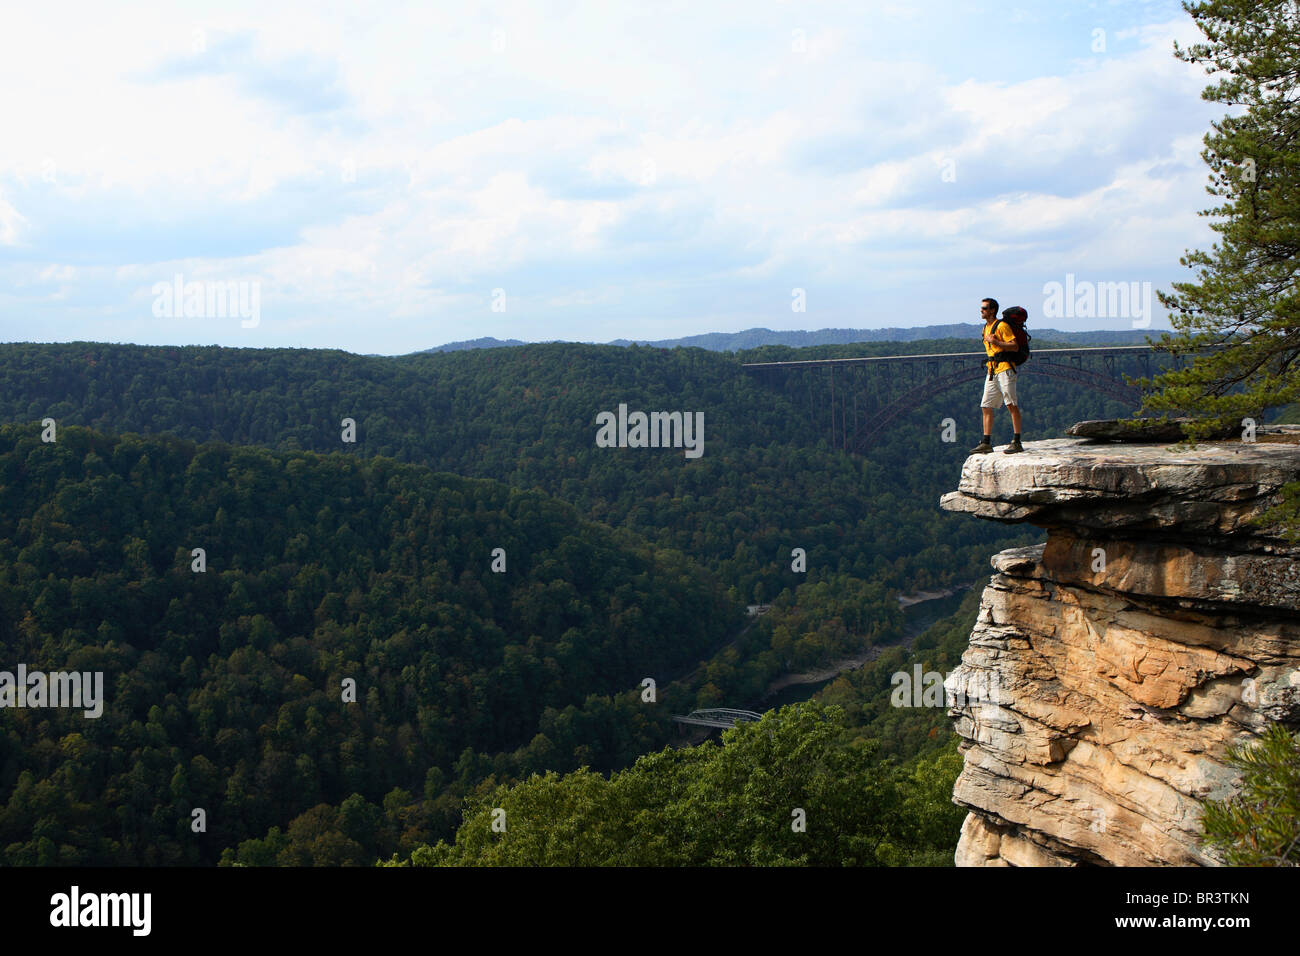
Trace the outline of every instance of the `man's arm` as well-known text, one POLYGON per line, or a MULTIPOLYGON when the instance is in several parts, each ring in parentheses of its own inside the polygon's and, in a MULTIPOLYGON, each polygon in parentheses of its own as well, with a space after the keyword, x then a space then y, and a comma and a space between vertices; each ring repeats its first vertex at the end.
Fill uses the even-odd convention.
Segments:
MULTIPOLYGON (((999 336, 986 332, 983 337, 985 343, 1000 351, 1017 351, 1018 345, 1013 334, 1008 327, 1006 333, 1011 336, 1010 341, 999 336)), ((1000 330, 1006 327, 1006 323, 1004 322, 995 327, 1000 330)))

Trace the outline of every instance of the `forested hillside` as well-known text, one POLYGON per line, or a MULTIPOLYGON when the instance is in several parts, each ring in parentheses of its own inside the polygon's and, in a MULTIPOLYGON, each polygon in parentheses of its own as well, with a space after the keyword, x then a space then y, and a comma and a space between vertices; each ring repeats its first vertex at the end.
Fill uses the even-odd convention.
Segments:
MULTIPOLYGON (((689 554, 733 588, 736 602, 763 601, 803 580, 789 571, 791 548, 804 548, 810 569, 832 569, 901 590, 944 586, 982 574, 991 544, 1016 539, 1015 532, 938 511, 937 498, 950 489, 970 446, 978 442, 978 381, 933 397, 902 419, 864 459, 830 449, 820 419, 811 419, 806 388, 793 375, 782 385, 769 385, 740 369, 741 362, 972 349, 970 341, 950 340, 801 349, 770 347, 734 356, 698 350, 543 345, 395 358, 363 357, 332 351, 138 347, 86 343, 0 346, 0 421, 31 422, 47 417, 108 432, 165 433, 192 440, 391 457, 445 471, 546 491, 601 522, 630 528, 661 546, 689 554), (691 461, 678 449, 597 448, 595 416, 624 402, 631 409, 703 412, 705 425, 703 456, 691 461), (343 418, 356 420, 356 444, 340 442, 343 418), (956 442, 941 441, 941 421, 951 416, 957 424, 956 442)), ((1021 384, 1027 439, 1054 436, 1076 420, 1126 413, 1124 406, 1080 387, 1029 376, 1021 384)), ((1000 438, 1009 440, 1009 423, 1002 413, 1000 438)))
MULTIPOLYGON (((383 358, 322 351, 134 347, 87 343, 0 346, 0 418, 17 424, 0 427, 0 570, 7 646, 30 667, 105 669, 110 701, 100 721, 49 711, 0 711, 0 843, 6 862, 362 864, 454 836, 463 809, 536 772, 621 771, 674 738, 671 714, 702 706, 759 706, 772 679, 903 639, 897 594, 982 578, 990 551, 1035 539, 1035 532, 961 520, 936 508, 978 436, 978 383, 925 400, 863 458, 830 447, 805 376, 767 382, 741 370, 740 362, 971 349, 969 341, 794 349, 773 346, 735 357, 691 349, 553 345, 383 358), (680 448, 597 448, 596 416, 623 403, 633 410, 704 413, 703 455, 688 459, 680 448), (744 603, 772 603, 772 611, 745 627, 744 603), (207 810, 206 834, 190 830, 194 807, 207 810), (357 703, 341 702, 343 678, 356 679, 357 703), (640 695, 645 676, 659 683, 654 707, 640 695), (44 418, 57 422, 57 443, 39 440, 44 418), (491 572, 493 548, 505 549, 506 573, 491 572), (940 440, 945 418, 959 423, 956 442, 940 440), (193 548, 205 549, 206 572, 191 571, 193 548), (345 418, 356 421, 356 443, 341 441, 345 418)), ((941 711, 893 711, 878 691, 909 653, 898 647, 824 692, 845 712, 844 746, 855 773, 892 774, 879 759, 933 760, 951 737, 941 711)), ((1072 421, 1127 411, 1095 394, 1046 379, 1021 381, 1027 439, 1057 434, 1072 421)), ((691 859, 723 861, 704 847, 691 859)), ((918 854, 936 848, 908 837, 918 854)))
POLYGON ((725 748, 707 746, 648 755, 625 771, 605 777, 582 770, 563 775, 539 773, 515 785, 478 791, 453 839, 417 848, 409 857, 394 857, 393 865, 439 866, 596 865, 951 865, 965 811, 951 803, 952 788, 962 764, 946 707, 892 707, 896 673, 949 673, 959 662, 976 616, 981 588, 972 588, 953 613, 926 630, 910 647, 893 646, 861 669, 841 676, 809 703, 769 712, 758 725, 740 725, 724 734, 725 748), (791 829, 793 808, 804 810, 806 830, 791 829))
POLYGON ((724 733, 723 743, 646 755, 631 768, 607 777, 585 771, 534 776, 512 787, 501 787, 471 802, 454 842, 422 847, 397 865, 436 866, 681 866, 685 865, 768 866, 949 866, 965 812, 951 803, 952 785, 961 765, 954 739, 940 752, 903 765, 881 755, 879 741, 855 739, 845 725, 841 709, 811 702, 768 713, 760 723, 740 725, 724 733))
MULTIPOLYGON (((214 863, 222 849, 298 818, 297 862, 368 862, 451 825, 465 790, 493 769, 488 755, 527 746, 570 705, 569 720, 581 719, 589 695, 614 694, 687 668, 739 624, 721 589, 680 556, 657 552, 539 495, 378 459, 206 446, 165 438, 110 437, 66 426, 47 444, 36 426, 0 426, 0 646, 31 671, 103 671, 106 701, 98 720, 64 709, 0 709, 0 846, 5 864, 214 863), (206 811, 207 833, 191 830, 193 808, 206 811), (505 549, 505 571, 490 570, 496 548, 505 549), (355 703, 345 701, 344 680, 355 680, 355 703)), ((616 712, 591 713, 568 754, 554 752, 568 737, 509 770, 538 770, 557 763, 627 762, 659 744, 668 715, 631 695, 616 712)))

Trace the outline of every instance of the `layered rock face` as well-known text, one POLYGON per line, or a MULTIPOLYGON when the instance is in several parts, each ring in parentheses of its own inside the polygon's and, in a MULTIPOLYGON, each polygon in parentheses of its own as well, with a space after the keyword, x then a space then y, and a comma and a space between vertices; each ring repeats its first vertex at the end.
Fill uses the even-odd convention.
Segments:
POLYGON ((1300 479, 1300 435, 1261 435, 1259 442, 1215 441, 1190 449, 1153 445, 1099 445, 1075 438, 1029 443, 1024 454, 971 456, 964 466, 958 491, 943 496, 941 507, 1006 522, 1027 521, 1048 529, 1047 544, 998 553, 963 663, 949 679, 955 721, 966 758, 953 801, 970 809, 956 854, 957 865, 1215 865, 1199 845, 1201 801, 1231 795, 1237 778, 1222 760, 1228 744, 1252 738, 1271 720, 1300 725, 1300 546, 1286 542, 1279 529, 1251 523, 1279 500, 1283 484, 1300 479))

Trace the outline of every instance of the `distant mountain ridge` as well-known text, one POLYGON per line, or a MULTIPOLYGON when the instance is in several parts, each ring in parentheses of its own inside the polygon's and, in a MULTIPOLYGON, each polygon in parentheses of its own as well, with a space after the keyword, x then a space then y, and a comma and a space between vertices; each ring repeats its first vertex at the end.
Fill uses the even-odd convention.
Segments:
MULTIPOLYGON (((733 333, 713 332, 672 339, 650 340, 617 339, 604 344, 622 346, 639 345, 663 348, 696 347, 712 351, 738 351, 768 345, 799 347, 890 341, 906 342, 929 339, 962 338, 980 339, 980 323, 955 323, 907 328, 791 330, 778 331, 765 328, 753 328, 733 333)), ((1148 335, 1159 335, 1161 329, 1133 329, 1069 331, 1033 327, 1031 321, 1030 332, 1036 339, 1082 346, 1101 344, 1145 344, 1148 335)), ((515 339, 501 340, 489 336, 476 339, 450 343, 421 351, 431 353, 535 344, 515 339)))
POLYGON ((421 351, 426 352, 448 352, 487 348, 515 346, 530 344, 522 340, 515 339, 501 340, 491 337, 481 337, 476 339, 459 341, 446 344, 421 351))

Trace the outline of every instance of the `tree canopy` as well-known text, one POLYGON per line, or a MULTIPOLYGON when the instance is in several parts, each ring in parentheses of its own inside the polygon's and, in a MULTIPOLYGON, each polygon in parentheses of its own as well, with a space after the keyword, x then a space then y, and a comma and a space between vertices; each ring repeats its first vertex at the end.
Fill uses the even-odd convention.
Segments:
POLYGON ((645 755, 627 770, 605 777, 583 769, 564 776, 548 773, 481 795, 469 805, 454 841, 416 849, 408 861, 414 865, 473 866, 711 865, 798 866, 953 865, 952 853, 965 812, 951 803, 952 786, 962 764, 954 746, 905 766, 879 756, 877 743, 854 738, 839 709, 809 702, 770 712, 758 723, 740 724, 724 733, 722 743, 645 755))
MULTIPOLYGON (((1193 432, 1197 438, 1224 424, 1239 425, 1245 417, 1261 421, 1265 411, 1300 400, 1300 208, 1300 7, 1292 0, 1209 0, 1182 4, 1204 34, 1205 41, 1174 51, 1185 62, 1204 65, 1207 73, 1218 78, 1203 92, 1203 98, 1233 108, 1205 135, 1203 157, 1210 169, 1209 193, 1221 201, 1203 212, 1222 239, 1208 251, 1189 251, 1179 262, 1195 271, 1195 281, 1175 282, 1172 292, 1160 294, 1176 332, 1162 337, 1161 346, 1174 354, 1191 356, 1190 364, 1157 377, 1143 409, 1154 412, 1190 412, 1203 418, 1193 432)), ((1300 536, 1300 481, 1287 489, 1287 503, 1268 517, 1283 519, 1300 536)))

